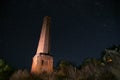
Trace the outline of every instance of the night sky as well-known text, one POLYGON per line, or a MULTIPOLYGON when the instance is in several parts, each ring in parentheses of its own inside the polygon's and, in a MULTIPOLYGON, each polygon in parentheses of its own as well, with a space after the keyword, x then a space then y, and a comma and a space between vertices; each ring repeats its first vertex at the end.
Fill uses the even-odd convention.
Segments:
POLYGON ((73 62, 78 65, 85 59, 89 57, 92 58, 99 58, 101 54, 101 53, 104 49, 112 46, 113 45, 119 45, 120 43, 120 3, 116 0, 2 0, 0 3, 0 58, 4 59, 15 68, 25 68, 30 69, 32 61, 32 57, 35 55, 39 38, 39 37, 41 30, 43 17, 47 15, 51 17, 51 49, 50 53, 54 56, 54 60, 55 64, 57 64, 59 60, 64 59, 73 62))

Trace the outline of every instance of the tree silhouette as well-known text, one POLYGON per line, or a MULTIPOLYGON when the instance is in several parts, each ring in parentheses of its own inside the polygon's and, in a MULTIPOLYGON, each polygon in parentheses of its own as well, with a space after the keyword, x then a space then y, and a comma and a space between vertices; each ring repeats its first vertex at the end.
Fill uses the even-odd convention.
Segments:
POLYGON ((4 60, 0 59, 0 80, 8 80, 9 78, 13 72, 13 70, 4 60))

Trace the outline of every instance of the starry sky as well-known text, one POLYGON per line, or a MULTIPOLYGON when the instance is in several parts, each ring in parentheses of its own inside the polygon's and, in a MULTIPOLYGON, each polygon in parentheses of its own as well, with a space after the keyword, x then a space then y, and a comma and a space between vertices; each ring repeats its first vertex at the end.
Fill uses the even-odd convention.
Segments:
POLYGON ((87 58, 99 58, 101 54, 101 53, 104 49, 112 46, 113 45, 120 45, 120 2, 116 0, 1 0, 0 5, 0 58, 4 59, 15 68, 24 68, 31 69, 32 57, 35 55, 41 30, 43 17, 47 15, 51 17, 51 49, 50 53, 54 56, 54 63, 55 65, 59 62, 58 61, 62 59, 70 61, 77 65, 81 64, 82 61, 87 58))

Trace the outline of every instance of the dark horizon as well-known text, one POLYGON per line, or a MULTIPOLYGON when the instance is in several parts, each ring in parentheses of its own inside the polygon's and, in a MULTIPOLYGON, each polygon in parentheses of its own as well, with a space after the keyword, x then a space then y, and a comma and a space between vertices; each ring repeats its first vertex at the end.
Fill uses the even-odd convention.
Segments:
POLYGON ((93 1, 85 0, 68 0, 64 1, 58 0, 59 1, 53 0, 52 1, 46 0, 30 0, 32 1, 23 0, 19 1, 15 0, 3 0, 5 1, 1 1, 1 6, 0 10, 1 10, 0 16, 1 21, 0 34, 0 54, 1 52, 0 58, 6 59, 5 60, 16 68, 25 68, 30 69, 31 67, 32 59, 36 52, 43 19, 44 16, 50 16, 52 21, 51 22, 51 50, 50 52, 54 57, 55 66, 57 64, 59 60, 64 59, 74 63, 78 65, 81 64, 84 59, 89 58, 87 57, 94 58, 99 58, 101 54, 101 53, 104 49, 112 46, 113 45, 120 45, 120 36, 119 38, 120 32, 120 22, 119 24, 120 18, 120 12, 119 8, 120 6, 118 1, 110 0, 91 0, 93 1))

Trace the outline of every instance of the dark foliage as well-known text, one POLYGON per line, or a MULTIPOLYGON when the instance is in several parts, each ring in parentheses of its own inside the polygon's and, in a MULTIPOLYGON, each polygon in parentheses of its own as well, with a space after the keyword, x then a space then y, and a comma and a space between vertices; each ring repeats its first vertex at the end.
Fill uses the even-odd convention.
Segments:
MULTIPOLYGON (((30 74, 30 72, 26 70, 18 70, 14 72, 10 78, 10 80, 120 80, 120 46, 113 46, 113 47, 105 49, 102 54, 102 57, 99 59, 98 60, 93 58, 89 58, 85 60, 84 61, 80 67, 81 68, 78 68, 70 62, 69 61, 61 60, 58 65, 56 69, 55 68, 52 74, 48 74, 44 72, 39 75, 35 76, 35 75, 30 74)), ((11 69, 3 60, 0 60, 0 80, 6 80, 8 79, 10 75, 12 70, 11 69)))
POLYGON ((4 60, 0 59, 0 80, 8 80, 9 78, 13 72, 13 70, 4 60))

